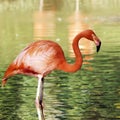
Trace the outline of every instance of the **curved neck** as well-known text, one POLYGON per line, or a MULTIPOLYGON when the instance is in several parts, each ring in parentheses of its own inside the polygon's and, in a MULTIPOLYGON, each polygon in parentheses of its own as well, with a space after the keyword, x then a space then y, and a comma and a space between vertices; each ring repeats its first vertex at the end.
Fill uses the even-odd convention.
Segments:
POLYGON ((63 63, 60 67, 60 69, 66 72, 75 72, 81 68, 82 64, 82 56, 78 45, 79 41, 82 37, 82 34, 78 34, 73 40, 72 46, 75 54, 76 59, 75 57, 75 63, 71 64, 67 63, 65 59, 63 63))

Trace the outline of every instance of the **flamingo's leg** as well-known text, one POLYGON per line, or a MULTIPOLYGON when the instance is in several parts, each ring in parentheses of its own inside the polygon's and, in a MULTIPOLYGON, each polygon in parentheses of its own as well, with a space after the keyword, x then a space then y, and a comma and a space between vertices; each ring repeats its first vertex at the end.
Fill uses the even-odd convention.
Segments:
POLYGON ((39 120, 45 120, 43 110, 43 90, 44 80, 43 76, 38 76, 39 80, 38 78, 38 86, 36 96, 36 106, 39 120))

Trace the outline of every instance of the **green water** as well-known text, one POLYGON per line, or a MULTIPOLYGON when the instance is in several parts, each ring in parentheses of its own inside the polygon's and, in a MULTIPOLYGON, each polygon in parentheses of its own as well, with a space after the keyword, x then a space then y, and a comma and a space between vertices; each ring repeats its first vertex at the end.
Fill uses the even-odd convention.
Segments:
MULTIPOLYGON (((45 116, 46 120, 116 120, 120 119, 120 74, 120 43, 119 39, 120 31, 120 0, 102 0, 98 1, 94 0, 60 0, 43 0, 43 7, 42 5, 42 1, 34 0, 6 0, 4 1, 0 1, 0 78, 2 78, 7 67, 14 59, 21 50, 27 45, 32 42, 36 40, 44 39, 48 39, 53 40, 60 44, 64 51, 67 59, 69 63, 74 62, 74 55, 72 51, 71 44, 72 40, 76 34, 85 29, 89 28, 93 29, 102 41, 102 46, 100 52, 96 54, 94 44, 88 41, 84 40, 80 40, 80 45, 83 56, 84 63, 80 71, 72 74, 70 73, 65 73, 61 71, 54 71, 49 75, 45 78, 44 101, 45 116)), ((37 85, 37 79, 32 77, 20 75, 16 75, 9 79, 5 88, 0 90, 0 120, 37 120, 37 114, 34 102, 35 102, 36 91, 37 85)))

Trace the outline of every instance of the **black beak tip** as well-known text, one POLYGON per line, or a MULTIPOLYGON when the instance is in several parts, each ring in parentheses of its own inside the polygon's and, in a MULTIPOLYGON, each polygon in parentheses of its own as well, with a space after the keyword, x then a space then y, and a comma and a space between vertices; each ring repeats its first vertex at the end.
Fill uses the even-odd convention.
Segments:
POLYGON ((97 49, 97 52, 99 52, 101 45, 101 41, 97 47, 96 45, 97 49))

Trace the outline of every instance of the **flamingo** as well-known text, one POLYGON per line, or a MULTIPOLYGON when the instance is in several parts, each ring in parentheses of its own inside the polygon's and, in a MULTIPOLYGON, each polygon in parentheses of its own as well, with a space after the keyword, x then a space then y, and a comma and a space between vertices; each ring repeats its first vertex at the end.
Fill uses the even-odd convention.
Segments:
POLYGON ((87 30, 80 32, 82 33, 77 34, 73 40, 72 46, 76 57, 75 59, 75 63, 70 64, 66 61, 63 50, 62 49, 57 43, 49 40, 42 40, 36 41, 32 43, 21 52, 16 58, 9 66, 6 71, 2 80, 2 87, 5 86, 6 83, 8 78, 14 75, 19 74, 23 74, 33 76, 38 78, 38 83, 35 102, 39 120, 45 120, 44 114, 43 111, 43 93, 44 81, 44 77, 52 71, 56 69, 59 70, 61 70, 65 72, 75 72, 79 70, 81 68, 82 64, 82 57, 78 44, 80 39, 84 37, 85 38, 94 42, 97 48, 97 53, 99 50, 101 45, 101 41, 100 40, 93 31, 94 30, 87 29, 87 30))

